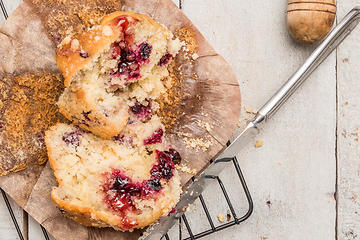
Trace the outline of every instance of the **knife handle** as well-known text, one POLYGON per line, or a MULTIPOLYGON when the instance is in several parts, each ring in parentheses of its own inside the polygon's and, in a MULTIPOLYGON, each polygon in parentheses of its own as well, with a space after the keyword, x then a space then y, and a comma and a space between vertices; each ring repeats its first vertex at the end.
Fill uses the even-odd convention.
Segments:
POLYGON ((296 90, 301 84, 305 80, 309 77, 309 76, 322 62, 347 36, 358 24, 360 21, 360 6, 355 6, 342 20, 328 35, 319 45, 311 55, 307 59, 304 63, 289 79, 264 106, 260 109, 252 122, 257 125, 267 120, 274 115, 277 111, 285 102, 296 90))

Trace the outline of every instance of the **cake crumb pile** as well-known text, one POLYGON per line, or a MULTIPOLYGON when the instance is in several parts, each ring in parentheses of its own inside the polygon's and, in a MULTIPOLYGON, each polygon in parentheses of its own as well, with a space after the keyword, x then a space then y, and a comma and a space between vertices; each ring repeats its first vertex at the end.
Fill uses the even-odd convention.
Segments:
POLYGON ((60 120, 65 121, 55 104, 60 94, 63 90, 62 78, 60 74, 38 72, 40 73, 29 73, 13 77, 6 77, 0 81, 0 110, 2 114, 0 121, 0 143, 1 149, 0 153, 3 160, 0 169, 0 175, 4 175, 12 171, 19 171, 24 169, 32 164, 42 164, 47 160, 46 151, 44 143, 44 131, 60 120))

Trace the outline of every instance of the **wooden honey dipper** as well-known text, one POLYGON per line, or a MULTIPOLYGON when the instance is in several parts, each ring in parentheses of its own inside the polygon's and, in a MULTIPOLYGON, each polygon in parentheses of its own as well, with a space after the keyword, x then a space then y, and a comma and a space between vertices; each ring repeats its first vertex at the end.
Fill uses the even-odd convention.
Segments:
POLYGON ((296 40, 301 43, 308 44, 313 44, 318 42, 324 39, 331 29, 334 23, 336 15, 336 4, 335 0, 289 0, 287 10, 287 20, 288 28, 292 37, 296 40))

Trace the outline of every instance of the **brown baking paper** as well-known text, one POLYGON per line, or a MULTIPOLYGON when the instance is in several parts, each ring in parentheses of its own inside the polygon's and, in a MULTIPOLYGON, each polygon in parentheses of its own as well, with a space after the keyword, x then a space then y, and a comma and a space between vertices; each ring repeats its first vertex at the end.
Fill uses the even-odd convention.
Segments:
POLYGON ((44 131, 57 122, 68 122, 59 112, 55 104, 64 87, 62 77, 56 65, 55 58, 56 45, 67 35, 77 33, 96 23, 104 15, 118 10, 142 13, 163 24, 181 39, 187 41, 189 51, 182 51, 171 64, 173 77, 178 84, 174 87, 177 93, 173 97, 173 102, 163 109, 163 115, 167 123, 167 137, 171 143, 182 155, 182 164, 193 173, 181 173, 183 187, 187 185, 192 175, 197 175, 208 165, 210 160, 222 149, 235 130, 239 117, 241 100, 238 82, 228 64, 214 50, 189 20, 171 0, 111 0, 35 1, 25 0, 13 13, 0 29, 0 173, 0 186, 22 207, 41 224, 58 240, 105 239, 137 239, 142 230, 131 232, 122 232, 107 228, 101 229, 86 227, 72 220, 63 217, 50 198, 51 188, 57 184, 47 161, 44 139, 44 131), (198 58, 189 61, 189 53, 197 52, 198 58), (190 145, 196 140, 199 145, 190 145), (209 145, 203 148, 204 143, 209 145))

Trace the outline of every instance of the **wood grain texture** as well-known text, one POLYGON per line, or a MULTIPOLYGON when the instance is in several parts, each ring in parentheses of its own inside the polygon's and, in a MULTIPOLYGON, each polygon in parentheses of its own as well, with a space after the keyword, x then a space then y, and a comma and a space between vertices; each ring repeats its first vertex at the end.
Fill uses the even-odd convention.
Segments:
MULTIPOLYGON (((359 185, 358 143, 356 137, 359 119, 358 79, 359 59, 359 25, 348 38, 338 47, 335 63, 335 54, 331 55, 305 84, 273 118, 264 127, 261 134, 250 143, 238 156, 241 166, 255 203, 255 211, 249 220, 239 225, 209 236, 203 239, 339 239, 343 240, 358 239, 360 235, 358 199, 359 185), (335 212, 334 187, 335 175, 335 135, 338 139, 337 150, 338 173, 337 192, 337 219, 335 212), (253 146, 257 140, 263 140, 264 144, 260 149, 253 146), (338 81, 336 90, 335 68, 338 81), (336 116, 336 94, 338 99, 336 116), (338 131, 335 132, 336 118, 338 131)), ((286 30, 286 1, 230 1, 226 3, 218 1, 203 1, 183 0, 183 7, 185 12, 213 46, 229 63, 241 85, 244 108, 258 109, 300 65, 313 49, 296 43, 291 39, 286 30)), ((233 168, 228 168, 221 175, 231 195, 237 211, 243 213, 246 209, 245 199, 238 187, 239 182, 233 182, 235 177, 233 168)), ((214 183, 204 194, 207 203, 211 203, 211 213, 215 220, 218 213, 226 213, 227 207, 214 183)), ((197 202, 197 210, 191 208, 189 219, 197 232, 208 228, 201 208, 197 202)), ((337 18, 340 19, 359 2, 354 0, 337 0, 338 10, 337 18)), ((10 220, 5 220, 5 225, 0 227, 2 236, 12 235, 10 220)), ((178 225, 171 230, 171 239, 178 239, 178 225)), ((42 233, 30 235, 30 240, 43 239, 42 233)), ((241 116, 251 116, 244 111, 241 116)), ((0 214, 7 214, 7 210, 3 210, 0 214)))
MULTIPOLYGON (((338 48, 337 57, 338 69, 337 73, 338 83, 338 128, 337 135, 338 141, 337 145, 338 169, 338 228, 338 239, 346 240, 359 239, 360 235, 360 215, 359 206, 360 202, 359 198, 360 182, 359 174, 360 172, 360 166, 359 161, 360 155, 358 138, 360 125, 359 107, 360 103, 359 91, 360 87, 359 76, 360 61, 359 63, 360 51, 360 27, 358 26, 343 43, 338 48)), ((358 1, 350 1, 338 0, 338 15, 340 19, 358 3, 358 1)))
MULTIPOLYGON (((2 195, 0 197, 0 220, 1 224, 0 233, 0 239, 5 240, 16 240, 20 239, 17 232, 15 228, 9 212, 2 195)), ((11 206, 15 216, 17 220, 21 231, 24 233, 24 214, 23 210, 14 200, 9 197, 8 198, 11 206)))
POLYGON ((292 3, 317 3, 324 4, 335 5, 336 3, 336 1, 334 0, 290 0, 287 2, 292 3))
MULTIPOLYGON (((334 197, 336 172, 335 143, 336 117, 336 89, 335 54, 332 54, 275 116, 265 124, 261 134, 237 155, 254 200, 254 213, 245 223, 206 237, 211 239, 335 239, 336 202, 334 197), (259 148, 254 147, 256 140, 262 140, 264 144, 259 148)), ((214 47, 230 64, 241 85, 243 107, 250 109, 259 109, 291 75, 301 64, 314 48, 300 45, 291 39, 286 27, 286 13, 287 1, 234 1, 230 2, 218 1, 211 1, 185 0, 183 4, 183 10, 214 47)), ((216 201, 212 208, 213 216, 226 212, 221 197, 215 194, 216 183, 210 189, 206 201, 216 201)), ((226 187, 229 192, 238 192, 238 182, 234 182, 226 187)), ((233 170, 228 168, 222 176, 229 179, 233 170)), ((238 210, 242 213, 247 204, 238 203, 238 210)), ((252 117, 244 111, 241 116, 252 117)), ((244 199, 235 194, 234 199, 244 199)))
POLYGON ((5 22, 5 18, 3 14, 2 13, 1 11, 0 18, 0 25, 1 25, 5 22))
MULTIPOLYGON (((45 239, 44 235, 40 226, 39 223, 30 216, 29 217, 29 230, 28 239, 30 240, 41 239, 45 239)), ((50 240, 56 240, 53 236, 48 233, 50 240)))
POLYGON ((314 44, 322 41, 332 28, 334 24, 336 15, 336 4, 334 0, 328 3, 320 2, 308 2, 294 1, 290 0, 287 9, 287 22, 288 28, 290 33, 293 38, 301 43, 308 44, 314 44))

